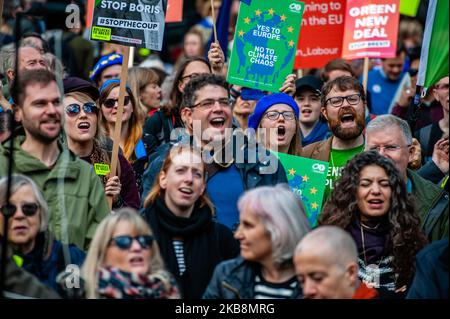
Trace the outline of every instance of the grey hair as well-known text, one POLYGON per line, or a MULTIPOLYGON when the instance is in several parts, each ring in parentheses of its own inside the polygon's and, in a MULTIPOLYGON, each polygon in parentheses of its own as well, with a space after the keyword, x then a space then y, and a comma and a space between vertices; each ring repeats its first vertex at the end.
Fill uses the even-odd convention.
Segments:
POLYGON ((358 253, 356 244, 350 234, 341 228, 336 226, 320 226, 309 233, 299 242, 295 250, 295 255, 300 254, 305 247, 313 247, 314 251, 322 257, 332 261, 332 263, 345 269, 348 263, 352 262, 357 263, 358 261, 358 253))
POLYGON ((396 116, 389 114, 381 115, 370 121, 366 127, 365 140, 367 141, 369 135, 371 131, 378 131, 383 130, 390 127, 395 126, 400 129, 408 145, 412 145, 412 134, 408 123, 404 120, 396 116))
POLYGON ((3 48, 1 51, 2 72, 6 75, 7 71, 10 70, 14 70, 15 58, 15 51, 14 47, 10 48, 3 48))
POLYGON ((292 259, 295 248, 297 244, 310 230, 310 225, 302 202, 289 189, 286 184, 279 184, 275 186, 265 186, 256 188, 245 193, 238 202, 238 207, 240 211, 249 210, 259 217, 263 225, 270 235, 272 246, 272 260, 275 266, 279 268, 293 265, 292 259))
MULTIPOLYGON (((13 174, 11 182, 11 196, 19 189, 24 186, 30 185, 39 207, 40 223, 40 232, 46 231, 48 227, 49 219, 49 211, 47 203, 42 194, 42 193, 34 181, 30 178, 24 175, 20 174, 13 174)), ((3 177, 5 178, 0 179, 0 205, 4 205, 6 201, 7 185, 7 177, 3 177)))

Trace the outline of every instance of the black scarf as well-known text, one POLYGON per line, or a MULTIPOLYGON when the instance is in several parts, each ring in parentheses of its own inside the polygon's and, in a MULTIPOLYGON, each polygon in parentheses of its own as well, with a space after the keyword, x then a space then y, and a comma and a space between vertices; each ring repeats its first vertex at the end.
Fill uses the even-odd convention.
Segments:
POLYGON ((217 263, 221 261, 219 242, 215 226, 212 220, 212 214, 208 206, 199 207, 199 201, 195 205, 192 213, 189 218, 178 217, 169 210, 162 198, 158 198, 146 211, 145 214, 158 242, 161 254, 168 269, 176 278, 184 298, 188 299, 197 298, 201 298, 203 293, 207 286, 217 263), (184 245, 184 254, 186 269, 182 276, 180 276, 178 265, 173 246, 173 239, 176 237, 181 237, 184 245))

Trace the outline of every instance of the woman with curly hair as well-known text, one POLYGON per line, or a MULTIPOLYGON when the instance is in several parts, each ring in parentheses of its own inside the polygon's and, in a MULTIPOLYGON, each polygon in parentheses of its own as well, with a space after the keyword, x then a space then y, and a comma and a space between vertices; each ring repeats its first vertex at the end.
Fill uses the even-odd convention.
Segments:
POLYGON ((420 221, 413 202, 408 195, 406 184, 393 163, 376 152, 370 151, 358 155, 348 162, 342 173, 342 177, 338 182, 319 219, 319 225, 333 225, 341 227, 350 233, 357 244, 359 257, 358 263, 360 267, 359 274, 360 279, 370 286, 378 289, 381 297, 396 298, 405 296, 414 274, 414 259, 417 252, 426 245, 426 239, 420 228, 420 221))

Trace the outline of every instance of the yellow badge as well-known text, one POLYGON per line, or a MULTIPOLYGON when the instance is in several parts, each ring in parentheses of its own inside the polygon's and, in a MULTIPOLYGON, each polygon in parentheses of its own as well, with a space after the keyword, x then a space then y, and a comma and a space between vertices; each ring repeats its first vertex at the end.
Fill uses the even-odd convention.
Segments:
POLYGON ((106 175, 110 173, 110 166, 107 164, 95 163, 94 165, 95 173, 98 175, 106 175))

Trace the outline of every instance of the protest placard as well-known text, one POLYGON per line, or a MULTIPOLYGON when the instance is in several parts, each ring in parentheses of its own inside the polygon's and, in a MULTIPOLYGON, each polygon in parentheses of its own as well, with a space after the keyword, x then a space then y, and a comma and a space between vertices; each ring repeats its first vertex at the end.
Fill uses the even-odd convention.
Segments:
POLYGON ((342 56, 344 59, 373 58, 388 58, 395 57, 399 18, 399 0, 348 0, 347 4, 345 22, 345 31, 343 43, 343 51, 342 56))
POLYGON ((417 14, 418 9, 420 4, 420 0, 400 0, 400 14, 405 15, 412 17, 415 17, 417 14))
POLYGON ((310 225, 314 228, 317 224, 317 220, 322 207, 322 202, 324 194, 327 174, 329 163, 302 157, 290 155, 282 153, 275 153, 284 167, 290 188, 302 201, 304 205, 310 225))
POLYGON ((304 0, 305 7, 303 15, 301 29, 299 37, 294 67, 295 69, 310 68, 321 68, 329 61, 335 59, 340 58, 342 53, 342 44, 344 29, 344 21, 346 0, 336 0, 332 1, 326 0, 304 0))
POLYGON ((146 48, 153 50, 161 51, 163 39, 165 22, 165 13, 167 5, 167 0, 123 0, 119 1, 105 0, 95 0, 91 32, 91 40, 105 41, 130 46, 146 48))
POLYGON ((168 0, 167 6, 166 19, 166 23, 181 22, 182 22, 183 18, 183 0, 168 0))
POLYGON ((286 76, 292 72, 295 55, 304 6, 303 2, 292 0, 269 1, 265 0, 252 0, 250 6, 241 1, 227 78, 228 82, 239 85, 266 91, 277 92, 285 80, 286 76))

